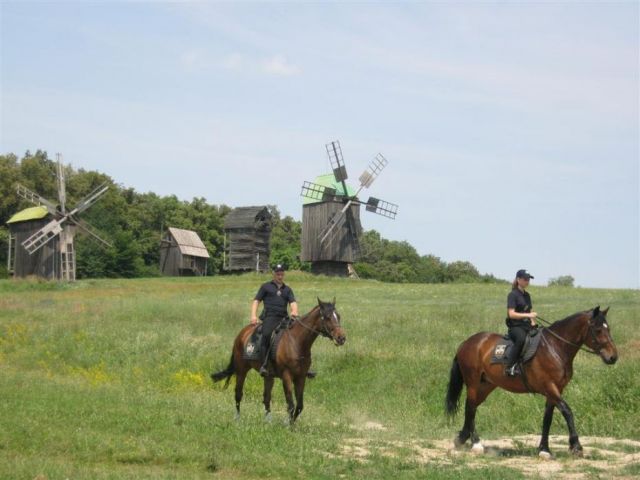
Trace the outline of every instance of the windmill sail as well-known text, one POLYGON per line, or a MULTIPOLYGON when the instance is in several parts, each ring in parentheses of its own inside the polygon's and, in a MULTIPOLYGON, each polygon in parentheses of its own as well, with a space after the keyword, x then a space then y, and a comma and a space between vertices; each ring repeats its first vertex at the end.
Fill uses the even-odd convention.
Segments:
POLYGON ((41 205, 47 208, 47 211, 52 215, 57 215, 57 210, 55 205, 47 200, 36 193, 30 190, 22 185, 18 184, 16 187, 16 193, 21 197, 31 202, 36 205, 41 205))
POLYGON ((61 225, 66 219, 66 217, 61 220, 53 220, 25 240, 22 245, 29 254, 32 254, 41 248, 53 238, 61 233, 63 229, 62 229, 61 225))
POLYGON ((398 205, 382 200, 370 196, 366 204, 366 211, 368 211, 388 218, 395 219, 398 209, 398 205))

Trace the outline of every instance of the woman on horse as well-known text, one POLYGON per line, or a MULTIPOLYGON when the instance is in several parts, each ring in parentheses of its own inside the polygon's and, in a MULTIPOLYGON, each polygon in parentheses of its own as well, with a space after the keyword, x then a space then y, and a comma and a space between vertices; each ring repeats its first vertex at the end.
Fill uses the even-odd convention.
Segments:
POLYGON ((509 360, 507 364, 506 374, 513 377, 521 374, 518 364, 519 357, 529 331, 536 326, 535 320, 537 316, 536 312, 532 311, 532 303, 530 295, 526 290, 530 281, 534 277, 523 268, 516 273, 516 277, 512 285, 512 291, 508 294, 507 303, 507 317, 506 322, 508 329, 508 334, 514 344, 510 351, 509 360))
POLYGON ((260 302, 264 302, 264 309, 261 315, 262 325, 262 338, 261 353, 262 365, 259 372, 263 376, 268 376, 268 353, 272 332, 288 314, 287 307, 291 305, 291 316, 295 317, 298 316, 298 306, 292 289, 284 283, 285 268, 278 263, 273 270, 273 277, 272 281, 266 283, 261 286, 252 303, 251 310, 251 324, 258 323, 257 310, 260 302))

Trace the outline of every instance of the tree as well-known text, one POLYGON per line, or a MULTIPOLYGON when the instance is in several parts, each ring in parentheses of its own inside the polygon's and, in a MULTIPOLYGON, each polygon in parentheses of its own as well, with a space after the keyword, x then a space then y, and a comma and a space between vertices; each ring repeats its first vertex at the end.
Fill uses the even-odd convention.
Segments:
POLYGON ((575 280, 573 276, 569 275, 565 275, 549 279, 548 286, 574 287, 574 282, 575 280))

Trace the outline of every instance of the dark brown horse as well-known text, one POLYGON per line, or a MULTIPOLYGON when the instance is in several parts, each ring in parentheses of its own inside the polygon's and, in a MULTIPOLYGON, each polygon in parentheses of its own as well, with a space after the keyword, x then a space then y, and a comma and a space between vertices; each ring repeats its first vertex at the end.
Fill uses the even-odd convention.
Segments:
POLYGON ((446 398, 446 412, 453 417, 457 411, 463 384, 468 388, 465 409, 465 423, 454 441, 457 447, 461 446, 471 437, 473 451, 482 453, 484 449, 475 428, 476 409, 497 386, 514 393, 537 393, 546 397, 546 406, 543 420, 542 435, 538 451, 541 458, 551 457, 548 439, 554 408, 558 408, 564 417, 568 426, 570 451, 576 455, 582 455, 582 449, 574 423, 572 411, 562 397, 562 392, 571 379, 573 372, 573 360, 578 351, 585 345, 594 353, 598 354, 606 364, 614 364, 618 357, 617 349, 612 339, 606 317, 608 309, 602 311, 597 307, 592 310, 577 313, 555 323, 539 332, 542 336, 536 355, 523 366, 523 377, 509 377, 504 374, 504 366, 500 364, 490 364, 495 345, 501 338, 499 334, 482 332, 474 335, 461 344, 454 358, 446 398))
MULTIPOLYGON (((290 328, 285 331, 278 345, 275 354, 275 376, 281 378, 287 403, 290 423, 294 422, 303 409, 303 396, 306 378, 311 364, 311 348, 318 335, 330 338, 338 346, 344 345, 346 337, 340 323, 340 316, 335 307, 335 297, 332 303, 321 301, 318 297, 318 305, 302 318, 295 319, 290 328), (296 402, 295 407, 291 389, 295 390, 296 402)), ((211 375, 214 382, 226 379, 225 388, 227 387, 232 376, 236 375, 235 397, 236 405, 236 418, 240 417, 240 405, 243 394, 243 386, 247 374, 251 369, 260 370, 260 361, 248 361, 243 359, 243 350, 247 341, 258 325, 248 325, 241 330, 234 342, 230 363, 226 369, 211 375)), ((270 419, 271 392, 274 382, 274 376, 264 378, 264 389, 263 400, 266 418, 270 419)))

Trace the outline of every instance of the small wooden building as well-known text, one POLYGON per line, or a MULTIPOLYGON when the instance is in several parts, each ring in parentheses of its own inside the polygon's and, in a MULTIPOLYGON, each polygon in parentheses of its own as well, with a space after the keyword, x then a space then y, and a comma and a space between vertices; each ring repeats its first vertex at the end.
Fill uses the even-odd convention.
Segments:
MULTIPOLYGON (((326 228, 332 217, 344 208, 345 203, 337 197, 318 200, 305 198, 303 202, 301 260, 310 261, 313 273, 334 276, 350 276, 349 266, 359 259, 359 238, 363 232, 360 220, 360 206, 356 204, 351 205, 342 219, 323 244, 321 241, 322 233, 326 228)), ((340 195, 352 197, 355 193, 349 185, 346 192, 340 183, 336 182, 333 174, 319 176, 315 179, 315 183, 333 189, 340 195)))
POLYGON ((227 214, 224 225, 225 237, 225 248, 224 269, 234 271, 247 271, 251 270, 264 272, 269 271, 270 243, 270 238, 272 226, 272 217, 266 206, 252 206, 250 207, 238 207, 227 214))
POLYGON ((73 237, 76 228, 71 225, 64 225, 61 234, 53 237, 42 247, 30 255, 21 244, 28 238, 50 222, 53 218, 44 206, 35 206, 23 210, 15 214, 6 222, 9 228, 8 273, 13 276, 21 278, 33 275, 50 280, 57 280, 62 279, 60 251, 60 242, 69 236, 73 237))
POLYGON ((161 242, 160 261, 160 269, 162 274, 168 276, 206 276, 208 260, 210 256, 204 244, 195 231, 173 228, 170 227, 161 242))

